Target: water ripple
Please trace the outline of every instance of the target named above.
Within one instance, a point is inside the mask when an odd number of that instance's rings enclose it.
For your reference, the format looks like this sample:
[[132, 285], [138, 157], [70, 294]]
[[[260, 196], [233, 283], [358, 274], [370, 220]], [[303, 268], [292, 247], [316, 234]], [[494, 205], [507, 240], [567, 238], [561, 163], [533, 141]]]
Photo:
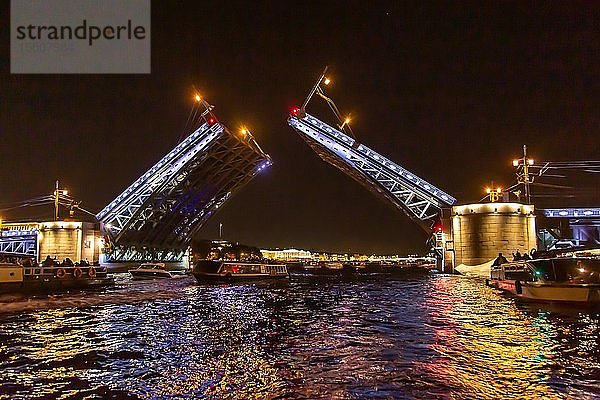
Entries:
[[242, 399], [263, 398], [384, 399], [425, 398], [430, 399], [595, 398], [600, 396], [600, 316], [598, 310], [523, 303], [502, 295], [479, 281], [464, 277], [439, 275], [424, 279], [387, 281], [383, 279], [353, 281], [298, 279], [286, 284], [197, 285], [191, 278], [151, 282], [134, 282], [120, 276], [115, 287], [88, 293], [76, 293], [34, 298], [0, 297], [0, 399], [35, 398], [51, 399], [86, 398], [94, 399], [173, 398]]

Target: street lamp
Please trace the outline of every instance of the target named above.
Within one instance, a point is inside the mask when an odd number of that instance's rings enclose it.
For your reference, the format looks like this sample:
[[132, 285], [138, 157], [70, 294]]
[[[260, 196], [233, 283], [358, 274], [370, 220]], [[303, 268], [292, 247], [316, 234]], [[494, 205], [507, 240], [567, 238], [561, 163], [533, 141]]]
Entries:
[[487, 187], [485, 190], [489, 198], [490, 202], [497, 202], [500, 198], [500, 196], [502, 192], [502, 188], [500, 187], [494, 189], [494, 188]]
[[343, 122], [341, 126], [340, 125], [340, 130], [342, 130], [343, 132], [344, 126], [345, 126], [349, 124], [351, 120], [349, 117], [346, 117]]
[[57, 221], [59, 220], [59, 198], [62, 194], [62, 196], [67, 196], [68, 192], [68, 191], [63, 189], [59, 189], [59, 182], [57, 179], [55, 186], [55, 190], [53, 194], [54, 196], [55, 203], [55, 207], [54, 220]]
[[[518, 159], [513, 159], [513, 166], [517, 168], [518, 183], [523, 184], [524, 188], [524, 194], [526, 203], [529, 204], [531, 203], [531, 197], [530, 184], [533, 180], [529, 177], [529, 167], [534, 166], [534, 160], [527, 157], [527, 146], [523, 144], [523, 157]], [[522, 173], [518, 173], [520, 168], [522, 168]]]

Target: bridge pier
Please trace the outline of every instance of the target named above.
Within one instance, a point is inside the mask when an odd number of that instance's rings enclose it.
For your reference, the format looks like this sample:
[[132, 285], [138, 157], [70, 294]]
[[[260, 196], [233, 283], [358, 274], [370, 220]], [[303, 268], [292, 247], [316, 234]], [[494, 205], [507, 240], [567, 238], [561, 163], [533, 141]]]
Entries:
[[509, 260], [514, 252], [527, 253], [533, 248], [537, 248], [536, 227], [536, 221], [534, 213], [534, 206], [517, 203], [482, 203], [461, 205], [451, 207], [449, 215], [442, 219], [444, 228], [442, 232], [443, 236], [444, 272], [452, 273], [457, 272], [474, 272], [483, 269], [501, 253]]

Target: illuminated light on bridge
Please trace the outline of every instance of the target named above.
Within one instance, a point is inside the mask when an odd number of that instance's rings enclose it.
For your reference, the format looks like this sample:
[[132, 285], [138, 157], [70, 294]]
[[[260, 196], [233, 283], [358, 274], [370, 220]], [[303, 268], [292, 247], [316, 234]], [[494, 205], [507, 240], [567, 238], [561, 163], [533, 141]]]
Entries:
[[216, 210], [220, 208], [228, 199], [262, 170], [271, 164], [270, 158], [260, 147], [249, 132], [241, 138], [239, 134], [233, 134], [212, 115], [205, 116], [205, 122], [119, 195], [96, 216], [102, 224], [112, 246], [106, 261], [127, 261], [156, 259], [168, 261], [181, 259], [194, 235]]
[[258, 166], [258, 171], [261, 171], [267, 168], [271, 165], [271, 162], [267, 160]]
[[600, 218], [600, 208], [563, 208], [561, 209], [544, 209], [543, 212], [545, 217], [552, 218]]

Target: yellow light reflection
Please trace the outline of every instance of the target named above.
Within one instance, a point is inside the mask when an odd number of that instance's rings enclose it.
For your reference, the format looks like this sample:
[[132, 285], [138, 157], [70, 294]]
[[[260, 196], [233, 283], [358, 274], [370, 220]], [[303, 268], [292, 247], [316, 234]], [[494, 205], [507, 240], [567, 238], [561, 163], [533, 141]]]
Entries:
[[469, 278], [453, 277], [449, 279], [436, 279], [433, 291], [436, 295], [427, 299], [424, 306], [433, 310], [429, 317], [435, 338], [431, 347], [438, 355], [439, 361], [429, 360], [417, 363], [416, 370], [424, 370], [429, 375], [438, 377], [439, 383], [452, 388], [457, 388], [456, 397], [461, 399], [461, 392], [466, 396], [474, 394], [501, 393], [506, 398], [555, 398], [557, 394], [552, 388], [540, 383], [540, 373], [553, 346], [550, 332], [544, 322], [532, 320], [515, 306], [512, 299], [500, 297], [489, 288]]

